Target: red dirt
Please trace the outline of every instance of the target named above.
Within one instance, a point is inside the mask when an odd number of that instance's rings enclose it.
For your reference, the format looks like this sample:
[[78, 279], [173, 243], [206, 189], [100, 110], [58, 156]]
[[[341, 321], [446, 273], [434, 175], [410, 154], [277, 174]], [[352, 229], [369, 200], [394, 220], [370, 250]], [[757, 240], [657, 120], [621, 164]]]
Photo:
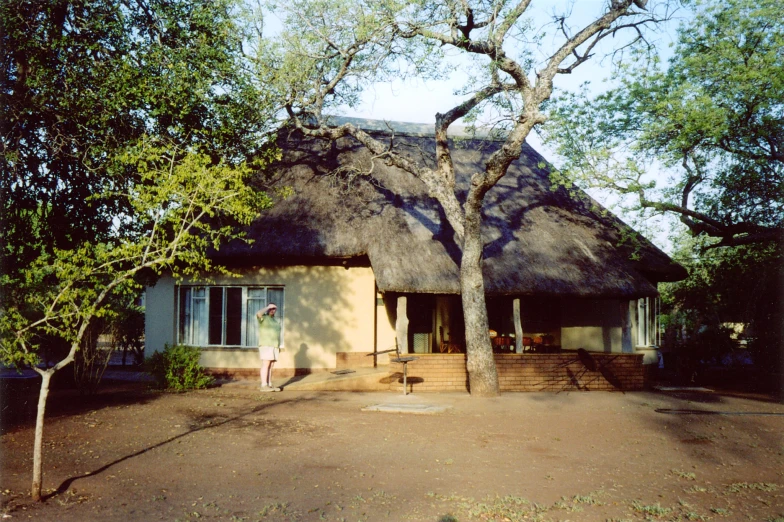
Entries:
[[[53, 394], [45, 431], [44, 485], [49, 498], [40, 505], [29, 501], [33, 428], [29, 423], [11, 427], [2, 435], [2, 513], [14, 519], [71, 521], [184, 520], [410, 520], [414, 521], [519, 520], [555, 521], [720, 519], [729, 520], [776, 520], [784, 515], [784, 416], [659, 414], [661, 408], [737, 412], [766, 412], [784, 414], [784, 405], [758, 398], [743, 398], [713, 393], [610, 393], [606, 392], [510, 393], [494, 399], [477, 399], [464, 394], [419, 394], [316, 392], [262, 393], [234, 386], [175, 395], [150, 392], [135, 384], [108, 388], [86, 405], [64, 390]], [[382, 403], [450, 405], [445, 413], [430, 415], [366, 412], [360, 408]]]

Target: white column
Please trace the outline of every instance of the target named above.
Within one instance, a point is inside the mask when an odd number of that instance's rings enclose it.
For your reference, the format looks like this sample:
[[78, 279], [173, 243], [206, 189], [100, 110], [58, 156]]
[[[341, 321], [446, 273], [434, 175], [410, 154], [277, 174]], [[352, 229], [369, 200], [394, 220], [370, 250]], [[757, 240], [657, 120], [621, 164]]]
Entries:
[[521, 319], [521, 307], [519, 298], [515, 298], [513, 301], [513, 317], [515, 332], [515, 351], [519, 354], [523, 353], [523, 331]]
[[620, 303], [621, 325], [622, 330], [621, 347], [623, 353], [634, 353], [632, 338], [632, 325], [633, 310], [636, 305], [636, 301], [625, 301], [623, 299]]
[[403, 295], [397, 297], [397, 308], [396, 333], [398, 349], [401, 354], [409, 354], [408, 343], [408, 326], [409, 322], [407, 316], [407, 297]]

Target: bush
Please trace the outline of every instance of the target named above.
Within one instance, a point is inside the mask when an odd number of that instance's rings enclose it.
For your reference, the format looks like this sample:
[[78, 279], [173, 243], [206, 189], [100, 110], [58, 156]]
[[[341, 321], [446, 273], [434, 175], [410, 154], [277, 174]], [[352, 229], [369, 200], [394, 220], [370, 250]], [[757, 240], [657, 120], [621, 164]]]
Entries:
[[158, 385], [163, 388], [179, 391], [205, 388], [213, 383], [214, 378], [206, 374], [203, 367], [199, 365], [200, 352], [199, 348], [181, 345], [171, 346], [167, 344], [162, 352], [156, 352], [145, 361], [146, 369], [155, 379]]

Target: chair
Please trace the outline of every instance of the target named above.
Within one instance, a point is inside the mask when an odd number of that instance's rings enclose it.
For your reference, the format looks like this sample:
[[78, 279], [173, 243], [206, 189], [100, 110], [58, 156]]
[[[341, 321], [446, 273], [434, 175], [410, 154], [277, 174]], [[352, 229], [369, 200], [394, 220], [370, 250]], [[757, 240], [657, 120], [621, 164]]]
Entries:
[[534, 343], [533, 339], [530, 337], [523, 337], [523, 341], [522, 343], [523, 347], [523, 351], [524, 353], [527, 349], [529, 351], [533, 351], [533, 347]]
[[461, 352], [459, 344], [450, 342], [449, 338], [444, 336], [444, 330], [443, 326], [439, 326], [439, 338], [440, 336], [439, 351], [441, 353], [459, 353]]
[[444, 334], [444, 330], [443, 326], [439, 326], [439, 352], [442, 353], [448, 353], [449, 344], [448, 340], [445, 339]]

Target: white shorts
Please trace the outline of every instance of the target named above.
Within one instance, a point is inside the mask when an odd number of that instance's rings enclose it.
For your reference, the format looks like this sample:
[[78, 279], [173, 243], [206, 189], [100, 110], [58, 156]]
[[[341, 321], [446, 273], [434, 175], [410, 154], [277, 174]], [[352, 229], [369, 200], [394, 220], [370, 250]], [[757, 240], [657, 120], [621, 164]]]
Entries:
[[276, 361], [279, 353], [279, 348], [270, 346], [260, 346], [259, 351], [260, 359], [263, 360]]

